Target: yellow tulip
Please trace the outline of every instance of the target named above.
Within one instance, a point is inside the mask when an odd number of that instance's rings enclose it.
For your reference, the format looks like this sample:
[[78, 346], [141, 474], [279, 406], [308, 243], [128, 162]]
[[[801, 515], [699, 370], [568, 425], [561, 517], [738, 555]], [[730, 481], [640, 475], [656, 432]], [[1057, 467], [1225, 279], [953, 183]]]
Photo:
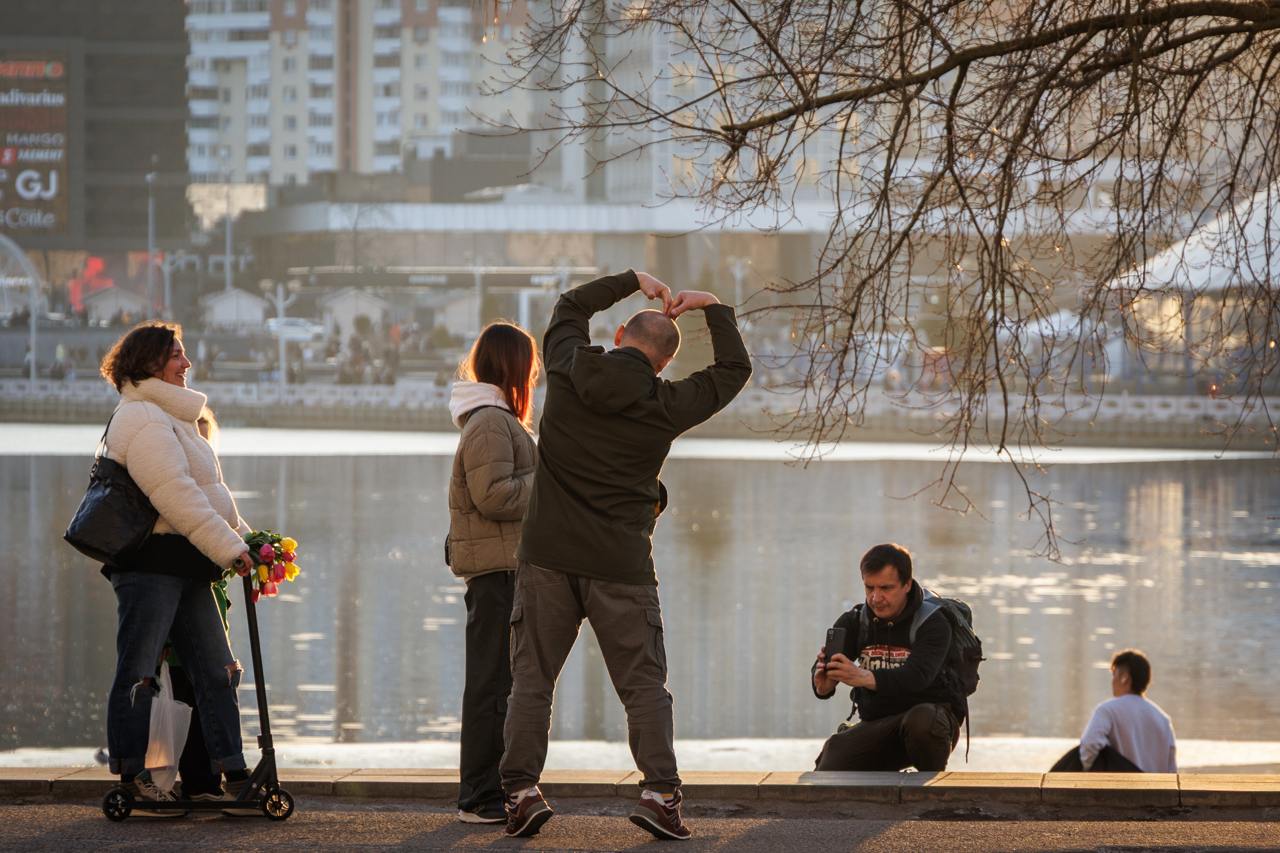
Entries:
[[283, 537], [280, 543], [280, 547], [285, 551], [296, 552], [298, 544], [295, 540], [289, 537]]
[[264, 583], [268, 581], [270, 572], [269, 567], [263, 564], [259, 564], [257, 567], [257, 576], [260, 583]]
[[299, 570], [296, 564], [288, 564], [286, 571], [286, 579], [289, 581], [293, 581], [299, 573]]

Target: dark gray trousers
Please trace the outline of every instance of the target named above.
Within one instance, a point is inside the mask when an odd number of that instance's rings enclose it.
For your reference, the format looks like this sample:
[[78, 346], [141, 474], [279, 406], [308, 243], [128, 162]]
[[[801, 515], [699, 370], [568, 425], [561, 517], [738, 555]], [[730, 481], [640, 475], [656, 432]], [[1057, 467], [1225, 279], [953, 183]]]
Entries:
[[514, 592], [514, 571], [499, 571], [471, 578], [464, 598], [467, 608], [465, 674], [461, 727], [459, 810], [472, 810], [502, 799], [498, 768], [503, 749], [503, 729], [511, 683], [509, 664], [509, 625]]
[[502, 785], [508, 794], [537, 784], [545, 764], [555, 683], [578, 635], [583, 618], [590, 621], [613, 684], [627, 713], [630, 751], [642, 776], [641, 787], [672, 794], [680, 785], [673, 745], [673, 700], [666, 686], [667, 667], [657, 586], [602, 581], [563, 573], [522, 562], [517, 571], [515, 601], [511, 616], [511, 664], [513, 683], [504, 730], [505, 750], [501, 764]]
[[814, 768], [821, 771], [896, 771], [912, 766], [922, 771], [937, 771], [945, 769], [950, 754], [958, 739], [959, 724], [951, 710], [944, 704], [922, 703], [903, 713], [869, 721], [862, 721], [827, 738]]

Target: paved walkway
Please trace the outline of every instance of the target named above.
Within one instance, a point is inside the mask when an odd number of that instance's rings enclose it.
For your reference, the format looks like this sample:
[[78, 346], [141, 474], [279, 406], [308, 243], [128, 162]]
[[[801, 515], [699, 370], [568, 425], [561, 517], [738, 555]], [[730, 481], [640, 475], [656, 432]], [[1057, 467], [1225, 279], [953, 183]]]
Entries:
[[498, 827], [459, 824], [447, 802], [405, 801], [357, 801], [334, 798], [301, 797], [296, 815], [283, 824], [256, 818], [196, 817], [168, 820], [131, 819], [119, 824], [108, 822], [92, 802], [39, 802], [0, 806], [0, 851], [112, 850], [116, 851], [201, 850], [264, 850], [307, 853], [391, 848], [405, 850], [611, 851], [641, 849], [751, 853], [758, 851], [905, 850], [990, 851], [1117, 849], [1215, 850], [1274, 849], [1280, 842], [1278, 809], [1203, 812], [1196, 809], [1156, 809], [1127, 813], [1097, 809], [1087, 818], [1042, 807], [1011, 812], [997, 808], [913, 808], [866, 803], [792, 803], [781, 801], [750, 803], [706, 799], [690, 802], [686, 815], [695, 837], [686, 844], [661, 844], [626, 821], [629, 799], [553, 799], [558, 812], [537, 837], [525, 840], [504, 839]]
[[[1280, 775], [1208, 774], [1076, 774], [940, 772], [936, 773], [725, 772], [693, 771], [682, 774], [686, 796], [691, 800], [726, 800], [750, 805], [757, 802], [846, 803], [947, 806], [956, 803], [1024, 807], [1099, 808], [1280, 808]], [[314, 770], [282, 769], [282, 783], [293, 795], [350, 798], [446, 800], [456, 794], [458, 778], [456, 769], [350, 769]], [[115, 779], [103, 767], [89, 768], [0, 768], [0, 797], [50, 797], [61, 801], [98, 798]], [[546, 772], [541, 785], [548, 797], [633, 798], [637, 795], [639, 774], [634, 771], [563, 770]]]

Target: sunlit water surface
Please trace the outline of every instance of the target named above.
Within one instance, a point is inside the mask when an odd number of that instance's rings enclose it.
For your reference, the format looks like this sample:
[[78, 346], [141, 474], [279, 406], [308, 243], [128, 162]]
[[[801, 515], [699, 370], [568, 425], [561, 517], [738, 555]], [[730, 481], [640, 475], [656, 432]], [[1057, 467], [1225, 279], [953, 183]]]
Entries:
[[[917, 492], [940, 475], [942, 456], [912, 445], [854, 445], [806, 467], [785, 463], [789, 450], [767, 442], [682, 441], [663, 475], [673, 500], [658, 526], [655, 549], [680, 738], [817, 738], [829, 733], [848, 710], [848, 701], [818, 702], [807, 689], [808, 667], [829, 623], [860, 596], [856, 559], [871, 543], [892, 540], [909, 546], [925, 584], [970, 601], [988, 659], [971, 709], [974, 735], [1074, 737], [1108, 689], [1107, 661], [1122, 646], [1143, 647], [1155, 661], [1152, 697], [1171, 714], [1183, 738], [1273, 740], [1280, 693], [1271, 658], [1280, 645], [1280, 467], [1267, 456], [1135, 451], [1074, 451], [1045, 457], [1053, 466], [1031, 477], [1031, 486], [1052, 496], [1063, 561], [1036, 556], [1044, 527], [1025, 517], [1025, 486], [1008, 464], [976, 461], [961, 466], [957, 482], [976, 510], [964, 515], [939, 509]], [[283, 531], [301, 541], [302, 578], [260, 609], [273, 727], [278, 739], [354, 743], [456, 739], [463, 678], [464, 589], [442, 563], [452, 436], [228, 430], [223, 436], [224, 473], [250, 523]], [[5, 565], [0, 571], [0, 749], [94, 745], [104, 742], [104, 701], [114, 662], [114, 596], [96, 567], [64, 545], [60, 536], [83, 491], [96, 429], [0, 425], [0, 547]], [[590, 632], [585, 629], [559, 683], [552, 737], [562, 741], [625, 740], [625, 720]], [[234, 647], [249, 662], [242, 606], [231, 611]], [[247, 732], [257, 730], [252, 685], [241, 692]]]

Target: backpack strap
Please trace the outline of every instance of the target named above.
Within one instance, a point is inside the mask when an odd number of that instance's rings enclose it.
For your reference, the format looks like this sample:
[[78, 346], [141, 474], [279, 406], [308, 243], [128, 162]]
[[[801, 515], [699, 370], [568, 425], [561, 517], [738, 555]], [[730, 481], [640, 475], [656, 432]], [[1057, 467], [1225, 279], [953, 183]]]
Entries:
[[[913, 618], [909, 631], [909, 641], [914, 645], [918, 629], [928, 618], [942, 608], [939, 595], [921, 586], [923, 597], [921, 604]], [[965, 760], [968, 761], [971, 741], [970, 734], [970, 719], [967, 697], [959, 696], [964, 708], [966, 744]], [[951, 642], [955, 642], [954, 636]]]
[[909, 630], [909, 642], [914, 646], [919, 627], [931, 616], [941, 608], [938, 595], [921, 586], [923, 599], [912, 620]]

